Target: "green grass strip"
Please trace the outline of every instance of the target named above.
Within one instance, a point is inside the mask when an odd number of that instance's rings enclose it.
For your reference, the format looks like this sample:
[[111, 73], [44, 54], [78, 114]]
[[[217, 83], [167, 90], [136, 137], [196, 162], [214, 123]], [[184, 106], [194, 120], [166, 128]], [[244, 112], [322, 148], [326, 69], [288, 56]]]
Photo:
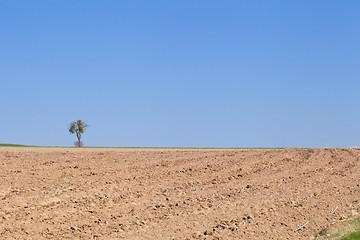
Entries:
[[13, 144], [6, 144], [0, 143], [0, 147], [35, 147], [37, 146], [27, 145]]
[[358, 230], [345, 236], [340, 239], [341, 240], [359, 240], [360, 238], [360, 229], [358, 229]]

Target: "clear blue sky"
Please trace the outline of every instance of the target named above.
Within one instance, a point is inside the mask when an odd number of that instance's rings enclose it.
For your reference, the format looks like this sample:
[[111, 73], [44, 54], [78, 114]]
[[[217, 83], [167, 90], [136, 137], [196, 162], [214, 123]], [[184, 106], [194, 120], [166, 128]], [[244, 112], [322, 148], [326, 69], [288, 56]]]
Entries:
[[1, 83], [0, 106], [0, 142], [52, 146], [72, 146], [76, 137], [66, 132], [69, 122], [79, 119], [87, 121], [91, 126], [82, 138], [86, 146], [207, 147], [360, 147], [360, 1], [302, 0], [289, 1], [193, 0], [126, 0], [28, 1], [0, 0], [0, 79]]

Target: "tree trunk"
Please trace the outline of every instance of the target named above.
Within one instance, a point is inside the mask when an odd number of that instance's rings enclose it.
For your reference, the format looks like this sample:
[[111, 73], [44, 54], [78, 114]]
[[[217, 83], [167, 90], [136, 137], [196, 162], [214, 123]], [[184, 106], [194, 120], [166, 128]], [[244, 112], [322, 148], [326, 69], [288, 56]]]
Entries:
[[81, 147], [81, 136], [78, 135], [77, 137], [78, 139], [78, 147]]

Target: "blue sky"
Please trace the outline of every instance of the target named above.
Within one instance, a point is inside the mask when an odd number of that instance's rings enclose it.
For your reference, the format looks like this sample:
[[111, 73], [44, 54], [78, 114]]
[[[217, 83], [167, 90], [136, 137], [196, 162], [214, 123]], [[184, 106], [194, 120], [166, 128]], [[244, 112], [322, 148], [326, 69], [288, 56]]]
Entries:
[[72, 146], [75, 139], [66, 129], [70, 122], [81, 119], [89, 123], [90, 127], [83, 137], [85, 146], [212, 147], [360, 147], [360, 1], [309, 1], [244, 1], [184, 0], [124, 1], [110, 0], [102, 1], [84, 0], [70, 1], [26, 0], [12, 1], [0, 0], [0, 78], [1, 84], [0, 107], [0, 142], [50, 146]]

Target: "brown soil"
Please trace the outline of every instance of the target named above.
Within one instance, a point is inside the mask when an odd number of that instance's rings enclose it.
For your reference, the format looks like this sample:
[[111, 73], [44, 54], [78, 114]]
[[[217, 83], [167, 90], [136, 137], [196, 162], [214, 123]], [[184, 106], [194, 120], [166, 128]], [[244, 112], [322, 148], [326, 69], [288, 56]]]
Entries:
[[11, 148], [1, 147], [0, 155], [0, 239], [311, 239], [328, 226], [345, 219], [353, 213], [360, 211], [360, 149], [275, 149], [251, 150], [180, 149], [85, 149], [63, 148]]

